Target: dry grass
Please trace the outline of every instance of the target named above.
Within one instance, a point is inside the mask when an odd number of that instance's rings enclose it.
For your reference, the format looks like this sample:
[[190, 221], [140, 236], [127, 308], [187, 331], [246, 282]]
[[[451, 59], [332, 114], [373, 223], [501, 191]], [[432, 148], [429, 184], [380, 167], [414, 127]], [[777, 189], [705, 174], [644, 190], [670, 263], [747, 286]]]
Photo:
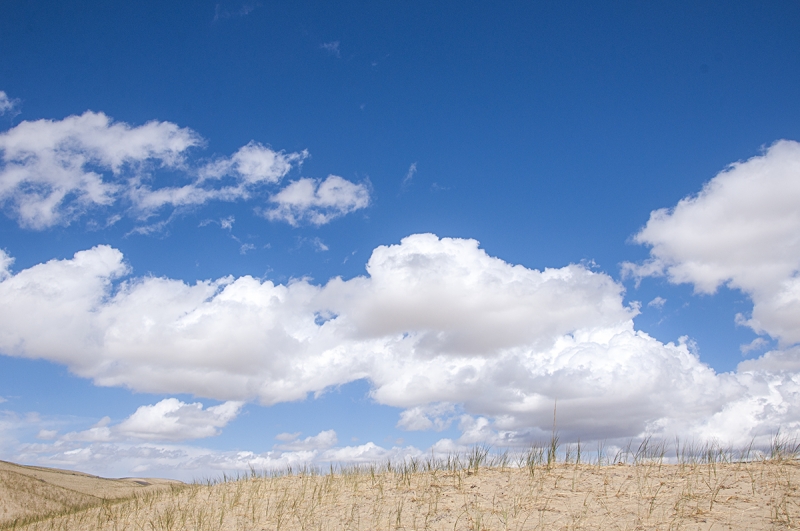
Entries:
[[443, 460], [411, 461], [396, 465], [346, 467], [322, 473], [310, 469], [278, 476], [252, 474], [243, 478], [172, 487], [168, 490], [135, 494], [129, 501], [92, 507], [16, 527], [29, 530], [137, 530], [160, 531], [189, 530], [305, 531], [318, 530], [442, 530], [629, 529], [788, 529], [798, 527], [800, 466], [795, 447], [779, 444], [759, 456], [747, 451], [736, 455], [712, 445], [699, 448], [678, 447], [675, 463], [665, 464], [665, 447], [646, 441], [635, 450], [622, 451], [605, 461], [601, 450], [592, 464], [583, 463], [580, 446], [559, 449], [556, 441], [548, 447], [536, 448], [514, 460], [505, 455], [490, 459], [485, 449], [476, 449], [468, 456]]
[[24, 466], [0, 461], [0, 530], [51, 516], [77, 512], [107, 503], [130, 499], [133, 495], [152, 492], [181, 483], [159, 479], [107, 479], [72, 471]]

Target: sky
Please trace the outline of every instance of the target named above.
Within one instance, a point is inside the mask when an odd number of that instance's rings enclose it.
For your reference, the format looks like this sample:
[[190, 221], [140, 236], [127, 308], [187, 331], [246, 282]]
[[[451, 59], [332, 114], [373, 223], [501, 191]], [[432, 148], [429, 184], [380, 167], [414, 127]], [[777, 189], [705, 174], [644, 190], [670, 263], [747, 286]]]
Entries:
[[561, 441], [619, 445], [644, 437], [764, 445], [776, 433], [800, 433], [800, 3], [706, 2], [370, 2], [96, 2], [6, 0], [0, 7], [0, 460], [80, 470], [106, 476], [158, 476], [189, 480], [229, 472], [405, 458], [467, 450], [478, 443], [515, 452], [550, 438], [555, 419]]

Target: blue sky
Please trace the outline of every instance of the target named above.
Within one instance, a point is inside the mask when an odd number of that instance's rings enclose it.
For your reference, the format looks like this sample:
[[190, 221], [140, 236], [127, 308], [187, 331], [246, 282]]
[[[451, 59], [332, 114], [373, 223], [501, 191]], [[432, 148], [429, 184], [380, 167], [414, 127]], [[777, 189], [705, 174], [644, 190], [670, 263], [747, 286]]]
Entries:
[[158, 475], [188, 478], [231, 470], [311, 462], [380, 459], [462, 449], [479, 442], [520, 449], [548, 432], [556, 400], [563, 439], [622, 441], [646, 435], [744, 442], [799, 428], [800, 248], [800, 106], [799, 5], [795, 2], [737, 3], [480, 3], [318, 2], [11, 2], [0, 8], [0, 459], [79, 469], [106, 475]]

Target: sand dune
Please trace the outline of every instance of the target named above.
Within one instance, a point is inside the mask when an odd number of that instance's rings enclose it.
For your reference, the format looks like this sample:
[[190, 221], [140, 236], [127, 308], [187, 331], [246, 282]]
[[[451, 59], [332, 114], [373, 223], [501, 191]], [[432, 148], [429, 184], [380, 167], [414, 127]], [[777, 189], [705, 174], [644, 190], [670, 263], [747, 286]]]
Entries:
[[108, 479], [73, 471], [21, 465], [0, 461], [0, 528], [17, 522], [99, 506], [105, 500], [127, 499], [138, 493], [160, 490], [181, 483], [172, 480], [132, 478], [116, 479]]
[[68, 472], [26, 468], [26, 478], [35, 480], [34, 474], [52, 474], [60, 483], [81, 485], [85, 492], [45, 482], [52, 491], [29, 491], [45, 512], [54, 510], [46, 503], [63, 503], [49, 495], [64, 491], [78, 493], [70, 502], [80, 504], [106, 493], [131, 496], [129, 500], [103, 504], [29, 522], [15, 529], [79, 531], [154, 531], [377, 530], [521, 531], [559, 529], [625, 530], [664, 529], [797, 529], [800, 518], [800, 463], [794, 459], [758, 459], [746, 462], [689, 462], [668, 465], [659, 460], [612, 464], [538, 463], [531, 466], [437, 466], [424, 463], [346, 468], [333, 473], [305, 473], [271, 477], [254, 474], [244, 478], [216, 483], [146, 487], [129, 480], [109, 480]]

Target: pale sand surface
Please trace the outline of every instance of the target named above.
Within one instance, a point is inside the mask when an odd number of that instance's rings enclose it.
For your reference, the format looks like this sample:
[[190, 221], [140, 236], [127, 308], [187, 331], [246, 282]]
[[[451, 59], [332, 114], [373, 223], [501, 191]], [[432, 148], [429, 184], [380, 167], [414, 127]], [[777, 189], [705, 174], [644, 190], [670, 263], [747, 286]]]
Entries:
[[279, 477], [254, 477], [212, 485], [196, 484], [153, 492], [141, 492], [127, 502], [115, 503], [33, 523], [23, 529], [50, 530], [276, 530], [476, 530], [593, 529], [603, 530], [674, 529], [796, 529], [800, 515], [800, 464], [793, 460], [719, 464], [665, 465], [654, 463], [603, 466], [563, 464], [531, 470], [514, 468], [482, 468], [475, 470], [409, 472], [368, 470], [322, 475], [309, 474]]
[[107, 479], [74, 471], [18, 465], [0, 460], [0, 528], [16, 520], [101, 504], [103, 500], [126, 499], [136, 494], [158, 490], [180, 483], [172, 480], [131, 478], [119, 479]]

